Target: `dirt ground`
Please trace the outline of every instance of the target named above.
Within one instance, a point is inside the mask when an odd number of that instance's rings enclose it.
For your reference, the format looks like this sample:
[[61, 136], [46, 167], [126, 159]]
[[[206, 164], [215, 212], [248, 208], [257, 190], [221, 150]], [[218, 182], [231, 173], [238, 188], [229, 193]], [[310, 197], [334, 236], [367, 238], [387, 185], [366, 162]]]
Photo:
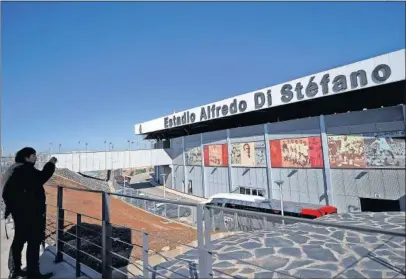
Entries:
[[[186, 244], [198, 239], [196, 230], [178, 223], [170, 222], [167, 220], [143, 211], [128, 204], [112, 196], [110, 204], [110, 217], [112, 225], [124, 226], [128, 228], [133, 229], [131, 238], [131, 242], [137, 246], [142, 244], [142, 233], [136, 231], [144, 231], [149, 233], [149, 246], [151, 250], [160, 251], [164, 247], [168, 246], [173, 249], [181, 245], [175, 242]], [[82, 217], [82, 222], [101, 225], [101, 194], [64, 189], [63, 196], [63, 207], [65, 210], [65, 230], [69, 229], [69, 224], [76, 224], [76, 213], [80, 213], [94, 218]], [[72, 181], [58, 177], [54, 177], [49, 181], [45, 187], [47, 194], [47, 212], [48, 216], [47, 229], [47, 233], [55, 233], [56, 221], [51, 215], [56, 216], [57, 191], [53, 186], [60, 185], [85, 189], [84, 187]], [[141, 248], [133, 247], [132, 256], [136, 259], [140, 259], [141, 253]]]

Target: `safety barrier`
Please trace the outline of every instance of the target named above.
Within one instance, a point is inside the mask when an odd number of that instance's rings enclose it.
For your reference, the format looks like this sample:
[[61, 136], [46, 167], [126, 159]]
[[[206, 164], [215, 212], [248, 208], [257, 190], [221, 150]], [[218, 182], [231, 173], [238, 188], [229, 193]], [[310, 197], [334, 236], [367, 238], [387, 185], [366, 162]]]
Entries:
[[[246, 266], [250, 265], [256, 270], [260, 269], [270, 272], [277, 272], [265, 266], [259, 266], [255, 261], [244, 259], [237, 253], [227, 253], [223, 251], [218, 251], [218, 244], [213, 244], [213, 233], [218, 231], [251, 232], [259, 232], [256, 236], [265, 235], [270, 239], [275, 228], [282, 229], [286, 233], [299, 222], [301, 227], [311, 226], [332, 228], [360, 232], [368, 236], [375, 235], [385, 235], [382, 241], [397, 239], [404, 245], [405, 231], [392, 231], [370, 227], [355, 226], [344, 223], [336, 223], [324, 220], [314, 220], [235, 209], [172, 200], [152, 198], [145, 196], [133, 196], [120, 193], [114, 193], [60, 186], [57, 186], [57, 193], [56, 216], [47, 212], [48, 218], [54, 218], [56, 222], [55, 232], [56, 262], [62, 261], [64, 254], [74, 253], [76, 260], [76, 274], [78, 278], [81, 274], [81, 264], [92, 265], [100, 269], [101, 276], [108, 279], [113, 278], [113, 272], [127, 276], [126, 272], [114, 266], [114, 262], [121, 261], [120, 266], [133, 265], [139, 268], [138, 278], [154, 278], [158, 275], [167, 277], [159, 272], [161, 268], [169, 270], [172, 266], [162, 265], [153, 261], [153, 257], [158, 255], [168, 261], [173, 261], [172, 267], [178, 266], [169, 271], [176, 275], [179, 270], [179, 262], [183, 262], [189, 268], [188, 272], [197, 278], [211, 278], [226, 275], [232, 277], [236, 275], [216, 267], [212, 263], [219, 259], [223, 262], [228, 259], [235, 264], [239, 262]], [[111, 199], [114, 195], [122, 199], [135, 199], [144, 204], [154, 204], [160, 203], [193, 208], [196, 212], [197, 246], [178, 242], [177, 245], [181, 245], [193, 250], [187, 257], [181, 253], [177, 257], [172, 257], [151, 249], [150, 245], [153, 238], [162, 238], [162, 236], [153, 234], [138, 228], [130, 228], [112, 223], [110, 214], [111, 210], [110, 203]], [[96, 193], [101, 195], [101, 219], [64, 209], [63, 196], [64, 189]], [[94, 237], [92, 242], [86, 238], [86, 231], [92, 230], [88, 225], [84, 226], [83, 218], [91, 218], [100, 223], [100, 229], [92, 232], [100, 238]], [[123, 239], [122, 234], [117, 232], [121, 227], [137, 234], [138, 243], [133, 243], [131, 239]], [[66, 231], [66, 213], [76, 215], [76, 221], [70, 223], [76, 227], [74, 231]], [[118, 244], [127, 245], [135, 250], [124, 256], [115, 250]], [[287, 277], [296, 277], [291, 274], [282, 270], [278, 272]], [[86, 249], [82, 248], [88, 244], [96, 248]], [[400, 274], [405, 274], [403, 268], [396, 271]], [[236, 243], [235, 238], [227, 243]]]

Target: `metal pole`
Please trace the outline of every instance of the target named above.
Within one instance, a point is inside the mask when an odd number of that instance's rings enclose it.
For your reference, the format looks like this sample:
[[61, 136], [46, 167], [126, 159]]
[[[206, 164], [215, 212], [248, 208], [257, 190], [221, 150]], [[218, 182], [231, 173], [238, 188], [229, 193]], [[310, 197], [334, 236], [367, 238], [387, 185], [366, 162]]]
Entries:
[[59, 144], [58, 149], [58, 153], [61, 153], [61, 144]]
[[81, 275], [81, 265], [80, 261], [81, 255], [81, 241], [80, 234], [81, 234], [80, 230], [81, 222], [81, 214], [77, 214], [77, 218], [76, 233], [76, 277], [80, 277]]
[[64, 220], [63, 199], [63, 188], [59, 185], [58, 184], [57, 191], [57, 224], [56, 245], [56, 251], [55, 262], [58, 263], [62, 261], [63, 259], [63, 253], [62, 255], [63, 250], [63, 246], [64, 244], [62, 239], [63, 239]]
[[112, 262], [112, 256], [111, 252], [112, 248], [112, 241], [111, 236], [112, 233], [110, 219], [110, 196], [108, 192], [103, 192], [102, 195], [102, 278], [111, 279], [112, 277], [112, 270], [111, 266]]
[[204, 233], [204, 240], [206, 252], [206, 269], [208, 277], [209, 278], [213, 278], [212, 266], [213, 262], [212, 257], [212, 250], [211, 233], [213, 228], [212, 227], [212, 221], [211, 223], [212, 217], [211, 215], [212, 211], [207, 206], [203, 207]]
[[147, 232], [143, 232], [142, 235], [142, 247], [143, 251], [142, 252], [143, 270], [143, 278], [149, 278], [149, 262], [148, 264], [149, 247], [148, 234]]
[[207, 260], [205, 249], [204, 240], [204, 218], [203, 205], [199, 204], [196, 206], [197, 214], [197, 223], [196, 221], [197, 229], [197, 233], [198, 251], [199, 255], [198, 259], [199, 277], [204, 278], [209, 278], [210, 276], [208, 271], [207, 270], [206, 260]]

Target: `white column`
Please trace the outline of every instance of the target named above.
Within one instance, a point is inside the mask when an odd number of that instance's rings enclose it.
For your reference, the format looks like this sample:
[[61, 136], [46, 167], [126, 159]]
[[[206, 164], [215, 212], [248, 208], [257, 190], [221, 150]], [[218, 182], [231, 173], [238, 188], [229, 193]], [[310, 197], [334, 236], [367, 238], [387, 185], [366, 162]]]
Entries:
[[203, 197], [207, 197], [206, 194], [207, 194], [206, 181], [206, 175], [204, 161], [204, 150], [203, 139], [203, 135], [201, 132], [200, 136], [200, 140], [201, 156], [201, 166], [202, 184], [202, 189]]
[[185, 149], [186, 151], [185, 144], [185, 138], [186, 137], [182, 136], [182, 144], [183, 150], [182, 154], [183, 158], [183, 164], [184, 176], [184, 180], [183, 189], [182, 189], [186, 194], [187, 192], [187, 169], [186, 164]]
[[273, 182], [272, 173], [271, 161], [272, 159], [270, 155], [270, 149], [268, 131], [268, 124], [264, 124], [264, 136], [266, 163], [267, 184], [268, 187], [267, 192], [267, 197], [268, 199], [272, 199], [273, 196], [272, 189]]
[[231, 158], [232, 150], [230, 136], [230, 130], [228, 129], [226, 130], [227, 136], [227, 143], [228, 161], [228, 172], [229, 188], [229, 192], [230, 194], [233, 190], [233, 180], [232, 173]]
[[327, 195], [326, 202], [327, 205], [334, 205], [334, 197], [331, 179], [331, 172], [328, 153], [328, 143], [327, 139], [325, 123], [324, 118], [324, 114], [319, 117], [320, 128], [321, 142], [322, 145], [323, 161], [324, 166], [323, 171], [323, 175], [325, 190]]

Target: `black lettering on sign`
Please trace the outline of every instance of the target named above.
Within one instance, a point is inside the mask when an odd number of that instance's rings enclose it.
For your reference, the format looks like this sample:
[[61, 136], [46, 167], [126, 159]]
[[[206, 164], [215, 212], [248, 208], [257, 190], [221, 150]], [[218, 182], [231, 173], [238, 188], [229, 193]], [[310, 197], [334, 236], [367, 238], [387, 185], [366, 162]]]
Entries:
[[222, 115], [225, 116], [228, 114], [229, 110], [228, 106], [227, 105], [223, 105], [222, 108]]
[[164, 127], [165, 129], [169, 128], [169, 122], [168, 117], [165, 117], [164, 120]]
[[[366, 86], [367, 84], [367, 79], [366, 72], [363, 70], [358, 70], [360, 71], [352, 72], [350, 75], [350, 79], [351, 87], [352, 89], [356, 88], [360, 85], [362, 87]], [[359, 85], [358, 83], [359, 80]]]
[[258, 92], [254, 94], [254, 99], [255, 109], [259, 109], [263, 107], [265, 103], [265, 94], [261, 92]]
[[205, 107], [202, 107], [201, 110], [200, 117], [200, 121], [203, 121], [208, 119], [205, 109]]
[[230, 114], [234, 114], [237, 113], [237, 101], [235, 98], [231, 104], [230, 105], [230, 109], [229, 107]]
[[292, 86], [290, 84], [286, 84], [282, 86], [281, 91], [281, 100], [283, 103], [287, 103], [291, 101], [292, 100], [294, 95], [292, 91]]
[[239, 107], [238, 105], [239, 111], [240, 112], [244, 112], [246, 110], [247, 106], [247, 102], [244, 100], [243, 100], [239, 102]]
[[303, 87], [301, 83], [299, 81], [296, 85], [295, 89], [297, 98], [297, 100], [301, 100], [305, 97], [304, 96], [302, 92]]
[[332, 88], [334, 93], [339, 93], [339, 92], [347, 90], [347, 80], [345, 75], [338, 75], [340, 76], [336, 76], [333, 81], [333, 88]]
[[372, 73], [372, 77], [375, 83], [381, 83], [387, 80], [391, 75], [391, 69], [388, 65], [384, 64], [381, 64], [376, 67], [375, 68]]
[[325, 76], [324, 74], [320, 82], [320, 84], [322, 89], [322, 93], [323, 95], [327, 95], [329, 92], [329, 88], [328, 84], [330, 81], [329, 74], [325, 74]]
[[272, 94], [270, 93], [272, 93], [270, 89], [267, 91], [268, 106], [269, 107], [273, 106], [272, 105]]
[[316, 76], [312, 76], [310, 79], [305, 92], [308, 97], [314, 97], [318, 92], [318, 87], [317, 83], [313, 82], [313, 81], [315, 77]]

